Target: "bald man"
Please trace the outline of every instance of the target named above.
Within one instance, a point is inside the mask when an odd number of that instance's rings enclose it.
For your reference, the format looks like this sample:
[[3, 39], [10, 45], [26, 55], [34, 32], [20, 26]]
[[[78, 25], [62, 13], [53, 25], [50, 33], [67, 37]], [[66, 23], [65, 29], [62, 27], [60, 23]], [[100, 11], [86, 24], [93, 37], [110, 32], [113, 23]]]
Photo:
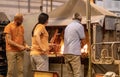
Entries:
[[[22, 24], [23, 20], [23, 15], [21, 14], [16, 14], [14, 17], [14, 21], [10, 23], [5, 27], [4, 32], [5, 34], [6, 32], [6, 53], [8, 65], [8, 68], [7, 77], [13, 77], [14, 66], [18, 66], [17, 67], [17, 77], [23, 77], [23, 61], [24, 63], [23, 58], [24, 56], [23, 51], [27, 49], [28, 49], [30, 48], [26, 45], [28, 44], [25, 44], [24, 37], [24, 29]], [[16, 65], [15, 64], [16, 62]]]
[[78, 13], [76, 13], [72, 16], [74, 16], [73, 19], [73, 21], [69, 24], [68, 25], [65, 29], [64, 38], [64, 52], [63, 52], [65, 60], [65, 63], [67, 67], [68, 73], [68, 77], [82, 77], [81, 74], [82, 76], [81, 71], [81, 60], [80, 58], [81, 52], [80, 48], [81, 50], [81, 45], [85, 45], [85, 40], [84, 42], [85, 37], [84, 28], [82, 24], [81, 25], [82, 16]]

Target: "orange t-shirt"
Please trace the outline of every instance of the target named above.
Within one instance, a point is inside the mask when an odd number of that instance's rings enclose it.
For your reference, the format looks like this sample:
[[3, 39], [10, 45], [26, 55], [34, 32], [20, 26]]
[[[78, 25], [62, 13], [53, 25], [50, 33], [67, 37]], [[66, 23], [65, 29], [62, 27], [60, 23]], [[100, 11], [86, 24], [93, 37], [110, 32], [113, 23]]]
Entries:
[[[5, 26], [4, 33], [7, 33], [11, 35], [11, 40], [17, 43], [17, 44], [24, 45], [24, 29], [22, 25], [20, 26], [16, 26], [14, 22], [9, 23], [6, 27]], [[20, 51], [20, 49], [18, 47], [8, 44], [7, 39], [6, 41], [6, 50], [9, 51]]]
[[[47, 51], [49, 50], [48, 38], [49, 36], [47, 31], [46, 30], [44, 25], [40, 24], [38, 24], [35, 29], [34, 32], [34, 34], [32, 38], [32, 50], [30, 54], [33, 55], [39, 55], [43, 49]], [[40, 45], [39, 45], [37, 40], [36, 39], [36, 35], [39, 35], [40, 39]], [[38, 33], [36, 33], [37, 30]], [[41, 34], [38, 34], [39, 33]]]

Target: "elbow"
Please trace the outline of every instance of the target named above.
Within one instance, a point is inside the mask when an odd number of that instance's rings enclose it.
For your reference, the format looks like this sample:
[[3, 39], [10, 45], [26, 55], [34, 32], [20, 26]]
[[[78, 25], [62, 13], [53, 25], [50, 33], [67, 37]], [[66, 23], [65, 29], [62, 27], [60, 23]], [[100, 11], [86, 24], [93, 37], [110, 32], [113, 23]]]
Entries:
[[11, 40], [9, 38], [7, 41], [8, 44], [11, 44]]

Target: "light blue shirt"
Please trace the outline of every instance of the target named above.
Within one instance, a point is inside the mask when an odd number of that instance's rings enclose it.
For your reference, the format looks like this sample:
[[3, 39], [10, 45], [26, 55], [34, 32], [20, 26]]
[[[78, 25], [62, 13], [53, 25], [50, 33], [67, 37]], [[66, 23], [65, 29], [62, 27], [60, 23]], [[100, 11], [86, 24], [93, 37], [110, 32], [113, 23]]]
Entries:
[[77, 20], [73, 20], [73, 22], [72, 22], [65, 28], [64, 41], [64, 50], [63, 54], [70, 54], [77, 55], [81, 55], [80, 48], [81, 50], [81, 45], [80, 42], [81, 44], [81, 39], [84, 39], [85, 38], [84, 27], [83, 28], [82, 24], [79, 24], [81, 23]]

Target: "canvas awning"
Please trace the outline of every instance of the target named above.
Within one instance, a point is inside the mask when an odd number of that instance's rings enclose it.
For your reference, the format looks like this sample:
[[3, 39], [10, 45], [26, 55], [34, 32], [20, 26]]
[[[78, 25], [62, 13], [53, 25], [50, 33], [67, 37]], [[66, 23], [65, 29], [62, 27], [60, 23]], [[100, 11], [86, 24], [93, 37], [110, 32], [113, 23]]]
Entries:
[[[48, 26], [65, 26], [71, 22], [72, 20], [72, 18], [62, 19], [50, 18]], [[100, 15], [98, 16], [92, 16], [91, 19], [91, 23], [101, 23], [101, 21], [103, 21], [105, 16], [104, 15]], [[84, 15], [82, 18], [82, 24], [86, 24], [86, 17]]]
[[[73, 14], [76, 12], [80, 13], [82, 16], [82, 24], [86, 24], [86, 0], [69, 0], [68, 2], [62, 5], [51, 12], [49, 14], [50, 18], [49, 21], [48, 26], [65, 26], [69, 24], [72, 20]], [[107, 16], [111, 17], [115, 17], [117, 16], [113, 13], [101, 7], [100, 7], [93, 3], [91, 3], [91, 23], [102, 23], [100, 22], [105, 20], [103, 19]], [[34, 26], [37, 22], [38, 17], [40, 13], [31, 13], [33, 14], [28, 14], [24, 15], [24, 21], [25, 21], [24, 23], [25, 25]]]
[[[61, 6], [49, 13], [50, 19], [48, 26], [55, 25], [55, 26], [57, 25], [62, 26], [66, 25], [72, 21], [73, 14], [77, 12], [81, 14], [82, 16], [82, 23], [85, 24], [86, 22], [86, 0], [69, 0], [68, 2]], [[111, 12], [110, 12], [107, 10], [94, 4], [95, 3], [91, 3], [91, 23], [95, 23], [100, 21], [102, 19], [103, 21], [105, 16], [109, 16], [116, 17], [116, 15]]]

